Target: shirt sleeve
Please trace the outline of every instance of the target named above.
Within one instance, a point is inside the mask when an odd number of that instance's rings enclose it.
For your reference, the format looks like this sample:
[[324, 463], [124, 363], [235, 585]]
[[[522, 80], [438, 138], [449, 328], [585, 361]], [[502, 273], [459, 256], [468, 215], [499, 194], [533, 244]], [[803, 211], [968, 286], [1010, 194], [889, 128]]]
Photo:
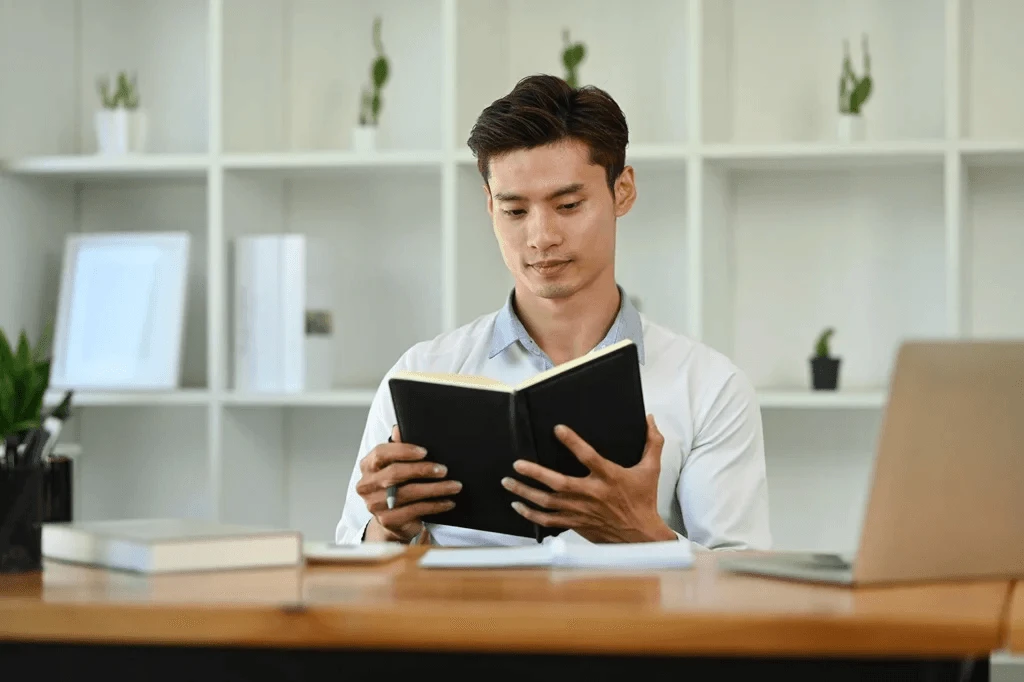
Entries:
[[683, 466], [677, 490], [688, 538], [695, 549], [769, 549], [771, 544], [764, 444], [761, 414], [753, 386], [742, 372], [735, 369], [724, 383], [714, 388], [698, 403], [693, 444]]
[[374, 447], [387, 441], [391, 434], [395, 419], [394, 409], [387, 383], [390, 377], [398, 367], [397, 363], [381, 382], [371, 403], [366, 424], [361, 439], [355, 464], [351, 473], [341, 517], [336, 527], [335, 542], [339, 544], [358, 544], [362, 542], [366, 528], [372, 517], [363, 500], [356, 491], [356, 486], [361, 477], [359, 464]]

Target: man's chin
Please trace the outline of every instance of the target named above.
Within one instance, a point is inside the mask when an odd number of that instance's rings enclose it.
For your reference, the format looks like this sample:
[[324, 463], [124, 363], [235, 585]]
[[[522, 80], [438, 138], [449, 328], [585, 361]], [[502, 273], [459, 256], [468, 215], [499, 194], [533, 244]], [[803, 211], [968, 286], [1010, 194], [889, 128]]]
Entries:
[[559, 299], [568, 298], [576, 292], [578, 288], [569, 283], [559, 283], [553, 282], [540, 284], [533, 287], [533, 291], [538, 297], [548, 299]]

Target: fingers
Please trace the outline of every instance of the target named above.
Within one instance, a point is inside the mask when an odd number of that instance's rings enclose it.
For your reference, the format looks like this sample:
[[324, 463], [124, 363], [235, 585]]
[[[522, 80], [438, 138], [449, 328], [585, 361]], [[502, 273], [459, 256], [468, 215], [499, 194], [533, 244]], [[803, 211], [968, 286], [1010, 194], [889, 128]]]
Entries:
[[562, 513], [555, 513], [543, 512], [531, 509], [526, 505], [518, 501], [511, 504], [515, 511], [527, 519], [543, 527], [568, 528], [572, 527], [573, 523], [570, 517]]
[[[564, 475], [530, 461], [524, 460], [518, 460], [513, 463], [513, 467], [518, 473], [536, 480], [557, 492], [577, 493], [581, 492], [582, 484], [578, 479]], [[507, 479], [517, 483], [514, 479]]]
[[394, 424], [392, 430], [391, 437], [393, 442], [397, 443], [401, 443], [401, 438], [399, 429], [397, 424]]
[[380, 471], [363, 476], [355, 487], [358, 495], [365, 496], [393, 485], [398, 485], [414, 479], [430, 479], [443, 478], [447, 473], [447, 468], [442, 465], [429, 462], [410, 462], [399, 461], [390, 464]]
[[379, 523], [387, 529], [398, 528], [413, 522], [424, 516], [440, 513], [452, 509], [456, 504], [451, 500], [427, 500], [397, 507], [392, 510], [385, 510], [375, 515]]
[[396, 443], [378, 445], [370, 455], [363, 459], [369, 461], [367, 465], [369, 471], [378, 471], [395, 462], [421, 460], [427, 455], [425, 448], [408, 444]]
[[593, 473], [601, 474], [609, 472], [614, 465], [599, 454], [577, 434], [570, 427], [563, 425], [557, 425], [554, 430], [556, 436], [576, 457], [582, 463]]
[[570, 508], [571, 504], [566, 498], [531, 487], [511, 477], [505, 477], [501, 482], [504, 487], [511, 492], [543, 508], [553, 510], [565, 510]]
[[653, 414], [647, 415], [647, 441], [641, 462], [649, 462], [660, 467], [660, 461], [665, 439], [657, 427]]
[[[446, 497], [458, 494], [462, 488], [462, 483], [450, 480], [431, 483], [412, 483], [398, 487], [395, 508], [427, 499]], [[367, 507], [371, 513], [378, 514], [388, 510], [385, 496], [379, 492], [367, 498]]]

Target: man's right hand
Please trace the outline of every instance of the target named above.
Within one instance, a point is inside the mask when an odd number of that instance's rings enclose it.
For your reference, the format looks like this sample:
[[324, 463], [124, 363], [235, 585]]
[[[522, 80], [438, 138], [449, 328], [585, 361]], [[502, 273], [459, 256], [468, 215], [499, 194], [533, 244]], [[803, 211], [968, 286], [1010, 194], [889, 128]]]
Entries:
[[[414, 479], [443, 479], [447, 472], [445, 467], [425, 460], [426, 452], [423, 448], [401, 442], [398, 427], [393, 426], [392, 442], [379, 444], [360, 461], [361, 477], [355, 488], [373, 516], [366, 530], [365, 539], [369, 541], [391, 541], [408, 542], [423, 530], [421, 517], [449, 510], [455, 506], [452, 500], [438, 499], [458, 493], [462, 487], [460, 482], [447, 480], [402, 484]], [[392, 485], [398, 485], [394, 509], [388, 509], [385, 490]]]

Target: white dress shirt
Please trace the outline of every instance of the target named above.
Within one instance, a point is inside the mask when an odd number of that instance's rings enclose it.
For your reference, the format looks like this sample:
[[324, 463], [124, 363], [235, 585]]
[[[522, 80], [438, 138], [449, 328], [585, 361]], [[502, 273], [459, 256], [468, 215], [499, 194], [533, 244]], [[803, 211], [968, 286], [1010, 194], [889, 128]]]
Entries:
[[[692, 542], [694, 549], [769, 549], [771, 542], [762, 425], [755, 393], [747, 378], [721, 353], [656, 324], [640, 314], [620, 288], [621, 306], [614, 324], [595, 350], [629, 337], [638, 347], [645, 405], [665, 439], [657, 499], [658, 513], [681, 540]], [[452, 331], [417, 344], [404, 353], [383, 378], [372, 402], [336, 535], [338, 544], [359, 543], [372, 516], [355, 490], [360, 474], [358, 463], [374, 446], [387, 441], [396, 420], [386, 380], [399, 370], [475, 374], [514, 384], [552, 367], [552, 362], [530, 337], [513, 310], [511, 293], [503, 307]], [[434, 543], [442, 545], [512, 545], [536, 543], [533, 539], [433, 524], [429, 528]], [[566, 539], [584, 540], [572, 531], [564, 531]]]

